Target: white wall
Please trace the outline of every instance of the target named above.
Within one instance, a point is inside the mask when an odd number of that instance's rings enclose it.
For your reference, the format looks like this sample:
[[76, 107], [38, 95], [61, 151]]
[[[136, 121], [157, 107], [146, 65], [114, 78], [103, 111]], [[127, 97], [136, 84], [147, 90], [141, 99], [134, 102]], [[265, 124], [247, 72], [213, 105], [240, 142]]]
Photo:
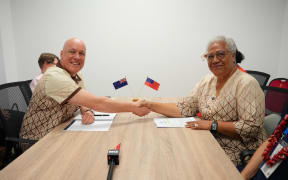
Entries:
[[283, 77], [288, 78], [288, 1], [286, 1], [285, 11], [284, 12], [284, 16], [282, 32], [282, 37], [280, 53], [280, 58], [279, 67], [277, 75], [277, 77]]
[[[6, 75], [4, 60], [2, 48], [2, 46], [1, 35], [0, 37], [0, 84], [6, 83]], [[0, 30], [0, 34], [1, 34], [1, 28]]]
[[[37, 75], [40, 71], [36, 62], [40, 53], [45, 52], [59, 53], [65, 40], [71, 37], [78, 37], [84, 40], [87, 46], [87, 53], [86, 64], [83, 70], [88, 90], [98, 95], [126, 96], [139, 95], [138, 91], [142, 89], [140, 96], [185, 96], [203, 76], [209, 72], [206, 62], [202, 62], [200, 57], [205, 50], [207, 42], [216, 35], [223, 34], [234, 38], [240, 51], [244, 52], [246, 59], [241, 66], [247, 69], [265, 71], [275, 76], [284, 70], [279, 70], [280, 48], [284, 48], [281, 43], [283, 27], [285, 7], [287, 1], [283, 0], [274, 1], [268, 0], [138, 0], [64, 0], [60, 1], [54, 0], [47, 1], [43, 0], [11, 0], [11, 9], [17, 60], [20, 79], [29, 79]], [[161, 83], [160, 90], [157, 92], [143, 86], [146, 75]], [[129, 86], [116, 91], [113, 90], [112, 82], [121, 79], [123, 75], [127, 77]]]
[[17, 69], [19, 64], [16, 61], [15, 49], [14, 42], [14, 31], [13, 31], [11, 15], [10, 2], [9, 0], [1, 0], [0, 3], [0, 67], [0, 76], [1, 76], [0, 80], [0, 84], [4, 83], [9, 82], [17, 81], [19, 77], [18, 76], [18, 69]]

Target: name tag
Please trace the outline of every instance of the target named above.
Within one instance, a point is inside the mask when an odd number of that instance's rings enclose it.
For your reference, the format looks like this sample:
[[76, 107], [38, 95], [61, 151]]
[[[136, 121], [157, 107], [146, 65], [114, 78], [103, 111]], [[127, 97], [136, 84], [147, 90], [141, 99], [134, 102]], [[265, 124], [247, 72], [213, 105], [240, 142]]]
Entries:
[[[280, 160], [280, 161], [276, 163], [271, 167], [266, 164], [268, 163], [264, 163], [261, 168], [260, 168], [263, 173], [267, 179], [271, 176], [273, 172], [277, 169], [280, 164], [281, 164], [282, 160]], [[280, 143], [276, 146], [276, 147], [273, 152], [270, 156], [270, 158], [271, 158], [280, 151], [283, 147]]]

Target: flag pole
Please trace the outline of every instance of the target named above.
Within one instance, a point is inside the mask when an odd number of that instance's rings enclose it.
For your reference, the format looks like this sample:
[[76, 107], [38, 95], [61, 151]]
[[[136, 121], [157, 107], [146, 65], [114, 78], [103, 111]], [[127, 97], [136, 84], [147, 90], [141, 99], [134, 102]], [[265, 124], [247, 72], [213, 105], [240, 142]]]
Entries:
[[140, 97], [142, 91], [144, 86], [145, 86], [145, 83], [148, 77], [148, 75], [144, 83], [138, 93], [138, 97]]
[[127, 82], [130, 92], [133, 98], [134, 97], [135, 97], [133, 92], [132, 87], [131, 89], [128, 83], [128, 79], [127, 81], [126, 75], [125, 78]]

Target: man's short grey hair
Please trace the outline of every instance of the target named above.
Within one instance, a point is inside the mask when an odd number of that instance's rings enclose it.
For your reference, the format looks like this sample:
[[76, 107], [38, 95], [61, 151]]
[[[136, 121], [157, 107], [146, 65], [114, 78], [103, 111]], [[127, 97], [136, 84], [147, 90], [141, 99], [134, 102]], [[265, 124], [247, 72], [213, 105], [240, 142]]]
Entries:
[[237, 47], [233, 39], [231, 38], [230, 38], [223, 36], [216, 36], [214, 39], [210, 40], [207, 46], [207, 52], [209, 48], [213, 43], [218, 42], [224, 42], [226, 43], [226, 47], [231, 54], [236, 54]]

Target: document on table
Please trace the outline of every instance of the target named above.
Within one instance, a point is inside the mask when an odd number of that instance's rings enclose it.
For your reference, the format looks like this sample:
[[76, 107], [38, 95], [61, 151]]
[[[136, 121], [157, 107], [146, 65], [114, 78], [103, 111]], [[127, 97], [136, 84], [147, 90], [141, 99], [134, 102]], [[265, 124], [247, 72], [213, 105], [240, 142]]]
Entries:
[[82, 120], [78, 119], [74, 119], [76, 120], [72, 120], [72, 122], [63, 130], [72, 131], [109, 131], [111, 125], [113, 121], [114, 120], [103, 120], [105, 121], [99, 120], [95, 120], [94, 123], [88, 125], [82, 124]]
[[111, 125], [116, 115], [116, 113], [108, 113], [98, 112], [94, 111], [94, 116], [95, 120], [94, 123], [88, 125], [82, 124], [82, 117], [80, 114], [76, 116], [68, 126], [64, 128], [64, 130], [71, 131], [109, 131]]
[[154, 118], [154, 121], [156, 125], [156, 127], [161, 128], [174, 128], [185, 127], [186, 123], [187, 122], [191, 121], [195, 121], [195, 118], [194, 117], [191, 117], [187, 118]]

